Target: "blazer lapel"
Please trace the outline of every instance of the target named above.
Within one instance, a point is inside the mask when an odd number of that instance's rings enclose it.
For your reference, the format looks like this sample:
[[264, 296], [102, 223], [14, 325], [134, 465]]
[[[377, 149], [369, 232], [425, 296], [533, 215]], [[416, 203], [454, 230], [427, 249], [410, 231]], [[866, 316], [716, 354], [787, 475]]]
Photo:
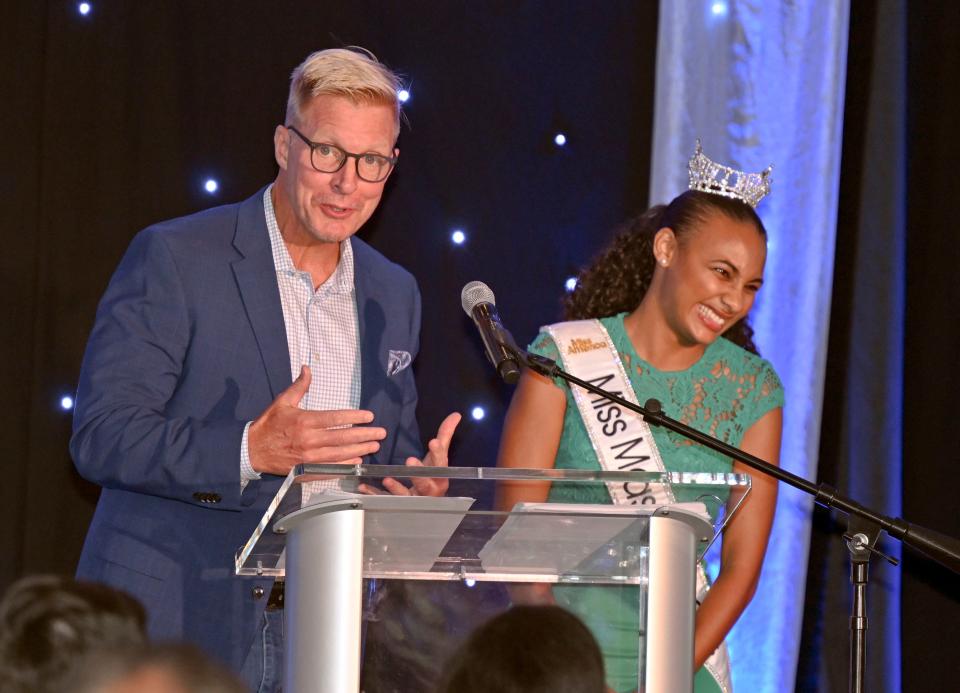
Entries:
[[351, 239], [354, 258], [354, 278], [359, 338], [361, 353], [361, 386], [360, 409], [369, 409], [372, 395], [382, 387], [381, 381], [385, 378], [385, 363], [381, 363], [381, 349], [386, 323], [386, 318], [380, 303], [377, 299], [379, 295], [379, 284], [367, 264], [367, 249], [362, 243]]
[[257, 342], [266, 371], [273, 399], [291, 384], [290, 359], [276, 274], [264, 212], [261, 191], [241, 204], [239, 210], [234, 245], [243, 257], [232, 264], [240, 295]]

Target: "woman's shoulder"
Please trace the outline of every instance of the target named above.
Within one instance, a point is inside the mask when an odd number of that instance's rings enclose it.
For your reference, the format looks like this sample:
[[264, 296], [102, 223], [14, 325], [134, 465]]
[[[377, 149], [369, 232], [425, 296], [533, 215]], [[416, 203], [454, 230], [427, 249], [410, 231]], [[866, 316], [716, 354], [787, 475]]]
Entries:
[[735, 363], [742, 364], [745, 369], [756, 371], [767, 369], [775, 371], [772, 363], [758, 354], [749, 351], [724, 337], [721, 337], [714, 342], [711, 350], [715, 355], [720, 357], [727, 361]]
[[757, 385], [761, 396], [768, 396], [775, 393], [782, 397], [783, 385], [772, 363], [759, 355], [751, 352], [721, 336], [712, 346], [710, 351], [713, 358], [705, 359], [707, 368], [716, 369], [720, 363], [724, 369], [730, 369], [728, 374], [739, 376], [738, 380], [745, 378], [754, 381]]

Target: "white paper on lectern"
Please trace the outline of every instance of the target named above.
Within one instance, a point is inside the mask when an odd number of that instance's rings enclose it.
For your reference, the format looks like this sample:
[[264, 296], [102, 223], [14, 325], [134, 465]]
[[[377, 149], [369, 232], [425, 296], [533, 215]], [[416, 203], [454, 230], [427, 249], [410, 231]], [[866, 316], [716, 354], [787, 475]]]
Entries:
[[521, 503], [515, 505], [510, 516], [479, 553], [479, 557], [485, 570], [492, 572], [547, 573], [555, 575], [576, 574], [585, 569], [584, 563], [600, 549], [613, 541], [618, 535], [639, 536], [647, 519], [657, 511], [665, 507], [692, 512], [710, 521], [705, 505], [699, 502], [664, 505], [626, 506], [607, 504]]

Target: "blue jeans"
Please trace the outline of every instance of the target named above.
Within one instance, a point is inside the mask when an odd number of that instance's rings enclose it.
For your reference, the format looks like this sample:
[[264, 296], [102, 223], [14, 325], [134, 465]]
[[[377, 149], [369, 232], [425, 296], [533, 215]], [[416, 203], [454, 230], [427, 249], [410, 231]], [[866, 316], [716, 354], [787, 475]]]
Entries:
[[283, 610], [264, 610], [263, 615], [263, 626], [256, 636], [240, 673], [240, 678], [250, 691], [257, 693], [281, 693], [283, 673], [283, 645], [284, 641], [283, 626]]

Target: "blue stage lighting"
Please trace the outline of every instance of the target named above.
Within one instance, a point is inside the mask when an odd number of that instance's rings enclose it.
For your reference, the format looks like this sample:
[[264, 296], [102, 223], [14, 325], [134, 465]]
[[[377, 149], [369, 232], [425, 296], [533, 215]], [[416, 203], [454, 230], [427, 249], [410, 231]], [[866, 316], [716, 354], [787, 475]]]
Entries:
[[466, 240], [466, 236], [464, 232], [459, 229], [454, 229], [451, 234], [451, 241], [456, 245], [462, 245]]
[[719, 0], [711, 4], [711, 12], [713, 15], [718, 17], [726, 15], [728, 11], [728, 7], [727, 3]]
[[397, 93], [398, 100], [402, 103], [406, 103], [409, 99], [411, 95], [409, 90], [405, 89], [400, 89]]
[[89, 14], [92, 8], [91, 4], [86, 2], [82, 2], [78, 4], [78, 10], [80, 14], [85, 16]]
[[219, 187], [218, 182], [214, 179], [210, 178], [205, 181], [204, 186], [205, 191], [211, 194], [216, 193]]
[[577, 277], [569, 277], [565, 282], [565, 288], [568, 293], [574, 291], [577, 285]]
[[476, 421], [482, 421], [485, 417], [486, 413], [483, 407], [479, 406], [474, 406], [471, 410], [471, 417]]
[[74, 405], [74, 401], [73, 397], [68, 395], [63, 395], [60, 400], [60, 406], [64, 411], [68, 411], [72, 409]]
[[557, 146], [561, 146], [561, 147], [565, 145], [567, 141], [565, 134], [561, 133], [557, 133], [554, 138], [554, 142]]

